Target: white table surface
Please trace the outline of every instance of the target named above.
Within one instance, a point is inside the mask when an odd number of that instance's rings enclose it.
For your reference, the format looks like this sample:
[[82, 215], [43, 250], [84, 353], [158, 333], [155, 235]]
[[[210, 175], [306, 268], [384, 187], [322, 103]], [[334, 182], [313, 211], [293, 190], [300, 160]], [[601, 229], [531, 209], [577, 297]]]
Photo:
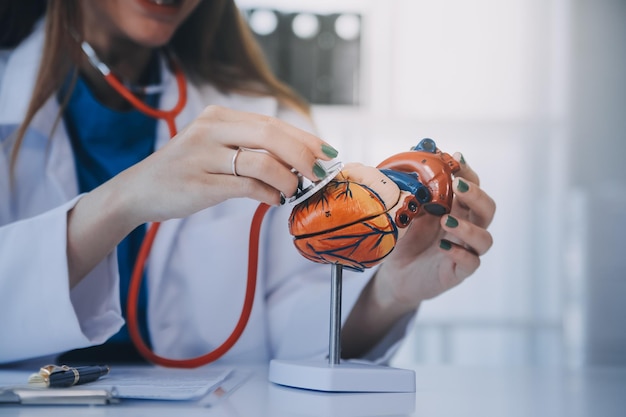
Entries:
[[267, 367], [240, 368], [236, 370], [232, 381], [246, 377], [245, 381], [226, 394], [211, 396], [199, 401], [185, 402], [123, 401], [119, 404], [91, 406], [34, 406], [0, 405], [0, 416], [86, 416], [168, 416], [181, 417], [186, 416], [231, 417], [334, 416], [421, 416], [428, 417], [449, 416], [514, 417], [518, 416], [547, 417], [563, 416], [626, 417], [626, 368], [593, 368], [574, 370], [563, 369], [428, 367], [416, 366], [416, 393], [400, 394], [321, 393], [277, 386], [267, 381]]

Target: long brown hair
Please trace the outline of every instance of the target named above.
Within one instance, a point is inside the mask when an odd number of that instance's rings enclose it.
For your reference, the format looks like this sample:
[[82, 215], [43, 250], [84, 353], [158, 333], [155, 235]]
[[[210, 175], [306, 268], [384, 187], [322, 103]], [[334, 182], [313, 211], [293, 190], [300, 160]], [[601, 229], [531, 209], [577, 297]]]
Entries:
[[[282, 103], [304, 113], [309, 114], [308, 104], [292, 90], [274, 76], [266, 63], [262, 52], [233, 0], [204, 0], [176, 32], [169, 45], [189, 75], [210, 82], [223, 92], [237, 92], [255, 95], [273, 95]], [[36, 114], [50, 97], [59, 89], [71, 70], [77, 66], [81, 52], [78, 43], [72, 36], [68, 28], [75, 28], [79, 36], [82, 29], [79, 0], [6, 0], [0, 7], [0, 22], [4, 28], [0, 37], [0, 48], [15, 46], [29, 34], [37, 21], [45, 14], [45, 38], [42, 57], [32, 96], [25, 116], [16, 134], [11, 156], [11, 168], [15, 165], [18, 153], [27, 128]]]

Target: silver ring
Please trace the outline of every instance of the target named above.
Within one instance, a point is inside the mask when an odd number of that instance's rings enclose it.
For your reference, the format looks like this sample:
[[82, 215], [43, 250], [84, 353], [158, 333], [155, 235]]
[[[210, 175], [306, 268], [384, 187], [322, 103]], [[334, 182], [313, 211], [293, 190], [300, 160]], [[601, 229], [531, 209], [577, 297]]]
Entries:
[[243, 149], [244, 148], [239, 147], [235, 152], [232, 158], [231, 165], [232, 174], [236, 177], [239, 176], [236, 169], [236, 161], [241, 151], [242, 153]]

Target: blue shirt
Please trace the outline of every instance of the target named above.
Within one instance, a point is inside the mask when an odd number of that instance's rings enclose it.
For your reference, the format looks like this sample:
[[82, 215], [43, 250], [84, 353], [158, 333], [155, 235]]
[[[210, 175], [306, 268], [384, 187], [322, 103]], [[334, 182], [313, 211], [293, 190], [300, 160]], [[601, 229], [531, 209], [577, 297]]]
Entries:
[[[90, 191], [107, 181], [122, 171], [144, 159], [154, 151], [157, 121], [135, 109], [124, 111], [113, 110], [101, 104], [93, 94], [84, 79], [79, 76], [63, 116], [73, 148], [79, 189], [81, 193]], [[137, 255], [145, 233], [145, 224], [131, 232], [117, 247], [120, 281], [120, 293], [123, 316], [126, 317], [126, 303], [130, 279]], [[138, 318], [144, 338], [148, 344], [146, 318], [146, 309], [147, 301], [145, 279], [139, 297]], [[122, 329], [106, 343], [122, 343], [131, 341], [126, 324]], [[145, 103], [152, 107], [158, 107], [159, 94], [146, 95]], [[157, 71], [156, 77], [161, 78]]]

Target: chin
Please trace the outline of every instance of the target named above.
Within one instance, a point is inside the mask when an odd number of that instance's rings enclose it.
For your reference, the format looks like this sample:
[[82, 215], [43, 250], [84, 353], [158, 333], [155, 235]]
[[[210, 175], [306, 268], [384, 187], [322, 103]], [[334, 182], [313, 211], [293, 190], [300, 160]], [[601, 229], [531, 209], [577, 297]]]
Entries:
[[137, 43], [147, 46], [156, 47], [166, 45], [174, 34], [176, 30], [180, 25], [198, 4], [198, 0], [135, 0], [134, 4], [136, 13], [131, 14], [134, 18], [130, 35]]
[[197, 0], [135, 0], [134, 7], [143, 15], [152, 19], [165, 22], [176, 22], [180, 23], [197, 5], [199, 1]]
[[171, 28], [151, 28], [148, 30], [146, 29], [138, 31], [134, 36], [130, 35], [136, 43], [143, 46], [153, 48], [157, 47], [161, 47], [167, 45], [173, 36], [175, 30]]

